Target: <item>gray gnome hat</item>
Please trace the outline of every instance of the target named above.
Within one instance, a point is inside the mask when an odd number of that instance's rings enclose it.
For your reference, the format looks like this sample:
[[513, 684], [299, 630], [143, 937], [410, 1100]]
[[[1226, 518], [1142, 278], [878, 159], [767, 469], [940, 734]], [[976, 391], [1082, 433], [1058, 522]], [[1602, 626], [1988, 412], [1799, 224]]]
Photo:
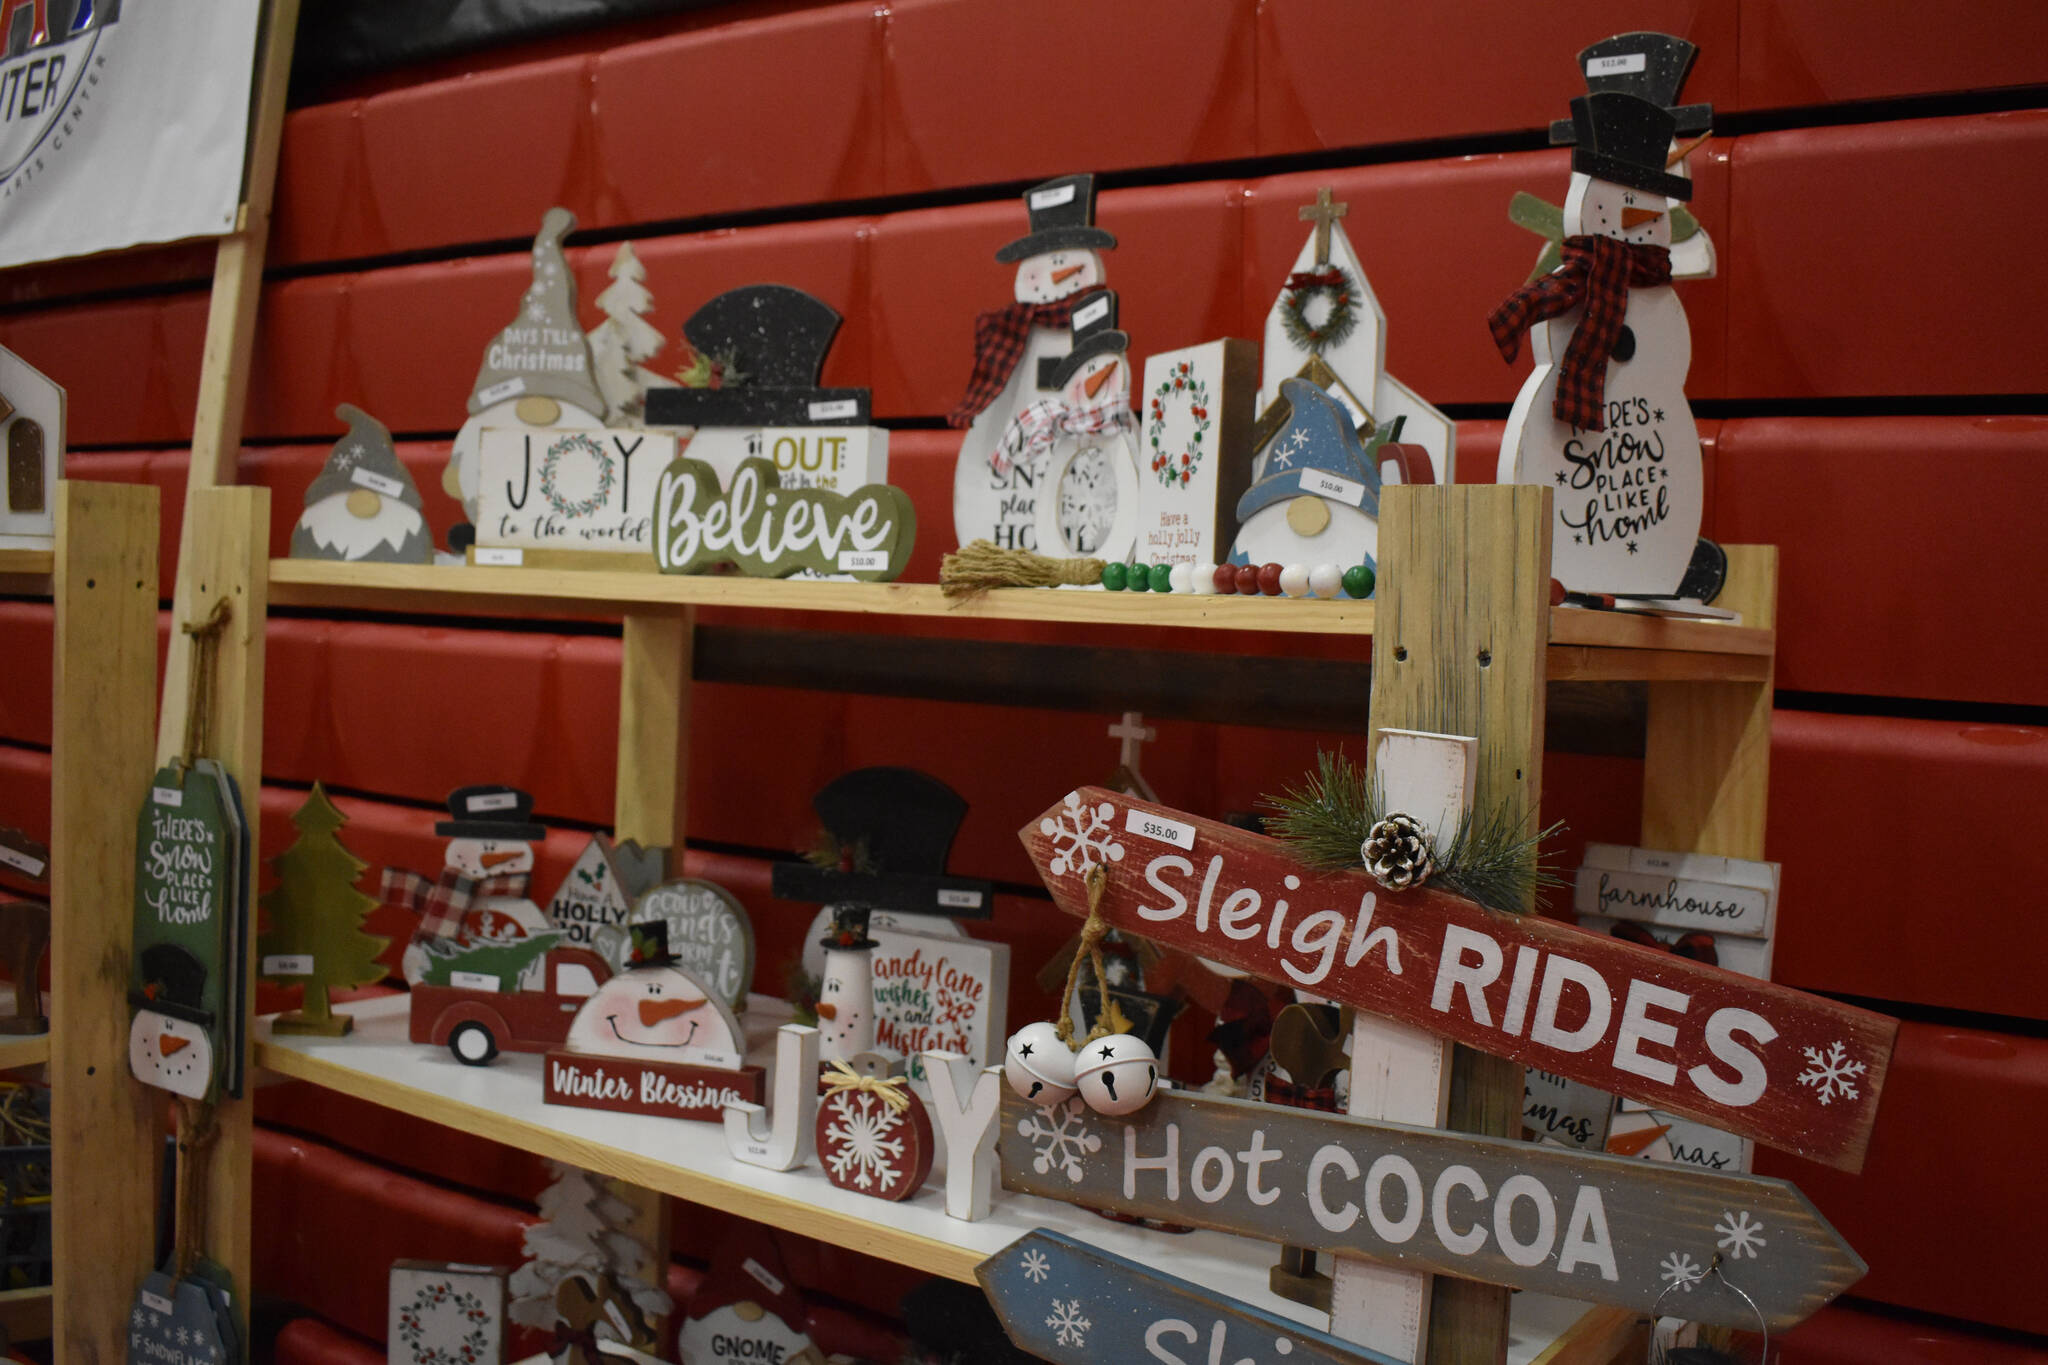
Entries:
[[417, 510], [425, 510], [414, 480], [396, 455], [388, 429], [374, 417], [351, 404], [342, 403], [336, 409], [336, 416], [348, 426], [348, 432], [335, 443], [323, 468], [306, 493], [303, 506], [309, 507], [331, 496], [361, 487], [388, 497], [394, 497]]
[[505, 399], [534, 395], [549, 397], [577, 407], [603, 420], [609, 408], [594, 380], [588, 341], [578, 321], [576, 282], [562, 251], [562, 239], [577, 226], [575, 215], [563, 207], [549, 208], [531, 246], [532, 280], [521, 301], [519, 314], [488, 345], [467, 406], [472, 416]]

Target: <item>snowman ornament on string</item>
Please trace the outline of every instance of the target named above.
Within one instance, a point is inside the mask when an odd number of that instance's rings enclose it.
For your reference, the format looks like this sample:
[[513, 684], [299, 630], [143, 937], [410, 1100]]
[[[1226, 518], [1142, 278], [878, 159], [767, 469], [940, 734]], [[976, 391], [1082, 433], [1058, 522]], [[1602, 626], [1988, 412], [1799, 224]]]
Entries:
[[1675, 595], [1696, 550], [1703, 511], [1704, 485], [1698, 434], [1683, 388], [1692, 353], [1687, 318], [1670, 284], [1670, 208], [1691, 197], [1692, 181], [1670, 172], [1674, 115], [1653, 102], [1620, 91], [1599, 91], [1573, 100], [1573, 176], [1564, 208], [1563, 266], [1517, 290], [1488, 319], [1502, 356], [1512, 361], [1526, 330], [1535, 367], [1518, 394], [1503, 436], [1497, 480], [1553, 488], [1553, 574], [1568, 590], [1654, 597]]

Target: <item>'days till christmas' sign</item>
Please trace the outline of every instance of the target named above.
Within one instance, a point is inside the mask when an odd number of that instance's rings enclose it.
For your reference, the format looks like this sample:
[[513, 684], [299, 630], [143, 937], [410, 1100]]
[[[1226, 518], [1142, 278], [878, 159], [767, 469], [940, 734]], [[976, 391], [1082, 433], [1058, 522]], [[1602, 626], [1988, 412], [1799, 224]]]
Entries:
[[480, 439], [480, 479], [476, 528], [478, 545], [606, 552], [646, 553], [652, 546], [652, 521], [657, 481], [675, 454], [674, 436], [640, 430], [556, 430], [515, 428], [485, 428]]
[[[998, 1147], [1005, 1188], [1130, 1215], [1226, 1231], [1548, 1294], [1648, 1311], [1667, 1290], [1696, 1285], [1717, 1253], [1774, 1330], [1798, 1323], [1862, 1277], [1867, 1267], [1793, 1185], [1781, 1180], [1704, 1172], [1526, 1143], [1182, 1092], [1163, 1092], [1139, 1112], [1121, 1121], [1066, 1109], [1042, 1109], [1006, 1094]], [[1734, 1296], [1702, 1296], [1684, 1308], [1702, 1322], [1753, 1326], [1751, 1309]], [[1074, 1154], [1044, 1161], [1048, 1149], [1063, 1144]]]
[[742, 461], [723, 493], [714, 469], [703, 461], [683, 456], [673, 461], [661, 476], [656, 496], [656, 555], [663, 573], [698, 573], [720, 564], [733, 564], [750, 577], [784, 577], [802, 570], [847, 575], [862, 581], [891, 581], [902, 573], [915, 539], [916, 516], [908, 495], [888, 484], [869, 485], [844, 495], [823, 489], [783, 489], [773, 463], [757, 457]]
[[1087, 872], [1100, 865], [1108, 872], [1099, 912], [1115, 928], [1417, 1027], [1522, 1064], [1555, 1073], [1851, 1171], [1861, 1169], [1897, 1028], [1896, 1020], [1536, 916], [1507, 916], [1429, 887], [1390, 893], [1362, 870], [1315, 871], [1296, 860], [1285, 843], [1092, 786], [1071, 794], [1019, 833], [1058, 906], [1078, 918], [1088, 914]]

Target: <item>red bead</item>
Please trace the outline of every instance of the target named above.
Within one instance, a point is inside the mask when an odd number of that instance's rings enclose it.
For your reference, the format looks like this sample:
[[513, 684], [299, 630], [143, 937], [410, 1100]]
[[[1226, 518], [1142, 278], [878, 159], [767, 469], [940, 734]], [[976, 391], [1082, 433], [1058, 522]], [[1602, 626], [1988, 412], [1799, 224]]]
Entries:
[[1235, 571], [1234, 580], [1237, 592], [1246, 595], [1255, 595], [1259, 592], [1258, 571], [1254, 566], [1246, 565], [1238, 567]]
[[1275, 596], [1281, 593], [1280, 581], [1282, 566], [1277, 563], [1267, 563], [1256, 570], [1256, 581], [1259, 589], [1264, 595]]
[[1212, 578], [1215, 592], [1222, 595], [1234, 595], [1237, 591], [1237, 567], [1227, 564], [1215, 566]]

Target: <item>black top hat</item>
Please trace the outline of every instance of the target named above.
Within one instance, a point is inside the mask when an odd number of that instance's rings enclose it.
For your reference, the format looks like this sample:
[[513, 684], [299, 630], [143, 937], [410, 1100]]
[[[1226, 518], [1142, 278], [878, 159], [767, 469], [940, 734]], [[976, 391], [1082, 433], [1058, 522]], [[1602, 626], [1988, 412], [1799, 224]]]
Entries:
[[868, 949], [877, 946], [877, 941], [869, 936], [870, 906], [856, 904], [843, 903], [832, 906], [833, 922], [819, 945], [829, 949]]
[[1029, 216], [1030, 232], [1002, 247], [995, 255], [996, 262], [1010, 264], [1034, 255], [1064, 249], [1114, 249], [1118, 243], [1114, 235], [1094, 225], [1094, 175], [1083, 173], [1054, 178], [1031, 188], [1023, 195]]
[[837, 867], [822, 867], [804, 861], [774, 863], [772, 873], [773, 894], [783, 899], [980, 919], [993, 915], [993, 885], [987, 881], [945, 875], [951, 845], [967, 810], [965, 801], [942, 781], [916, 770], [898, 767], [873, 767], [851, 771], [828, 783], [813, 799], [813, 808], [833, 843], [866, 856], [843, 858]]
[[1072, 313], [1071, 349], [1052, 372], [1050, 387], [1062, 387], [1091, 359], [1101, 354], [1126, 352], [1129, 342], [1128, 334], [1118, 329], [1118, 296], [1113, 290], [1098, 289], [1077, 301]]
[[459, 788], [450, 794], [446, 803], [453, 819], [437, 822], [434, 832], [440, 837], [535, 841], [546, 837], [546, 827], [531, 821], [533, 799], [530, 794], [513, 787], [495, 784], [478, 784]]
[[[1707, 130], [1712, 124], [1712, 104], [1677, 105], [1677, 100], [1699, 49], [1692, 42], [1670, 35], [1652, 32], [1630, 32], [1605, 39], [1582, 50], [1578, 57], [1589, 93], [1613, 91], [1635, 95], [1667, 109], [1673, 114], [1675, 134], [1690, 137]], [[1550, 140], [1554, 145], [1569, 145], [1576, 139], [1573, 121], [1568, 119], [1552, 122]]]
[[1597, 92], [1573, 99], [1571, 106], [1575, 132], [1572, 169], [1602, 180], [1683, 201], [1691, 199], [1692, 181], [1665, 171], [1666, 152], [1673, 136], [1674, 118], [1668, 110], [1633, 95], [1617, 92]]
[[730, 357], [743, 379], [720, 389], [661, 387], [650, 390], [644, 418], [648, 425], [856, 425], [867, 422], [871, 398], [868, 389], [819, 387], [826, 356], [843, 319], [829, 304], [793, 286], [760, 283], [730, 290], [704, 303], [683, 325], [684, 338], [703, 356]]
[[624, 964], [626, 968], [671, 966], [680, 960], [670, 951], [668, 937], [669, 924], [662, 919], [628, 925], [629, 943], [628, 954]]
[[141, 952], [141, 972], [144, 988], [130, 994], [131, 1004], [200, 1026], [211, 1027], [214, 1021], [213, 1012], [201, 1005], [207, 972], [203, 963], [187, 949], [174, 943], [155, 943]]

